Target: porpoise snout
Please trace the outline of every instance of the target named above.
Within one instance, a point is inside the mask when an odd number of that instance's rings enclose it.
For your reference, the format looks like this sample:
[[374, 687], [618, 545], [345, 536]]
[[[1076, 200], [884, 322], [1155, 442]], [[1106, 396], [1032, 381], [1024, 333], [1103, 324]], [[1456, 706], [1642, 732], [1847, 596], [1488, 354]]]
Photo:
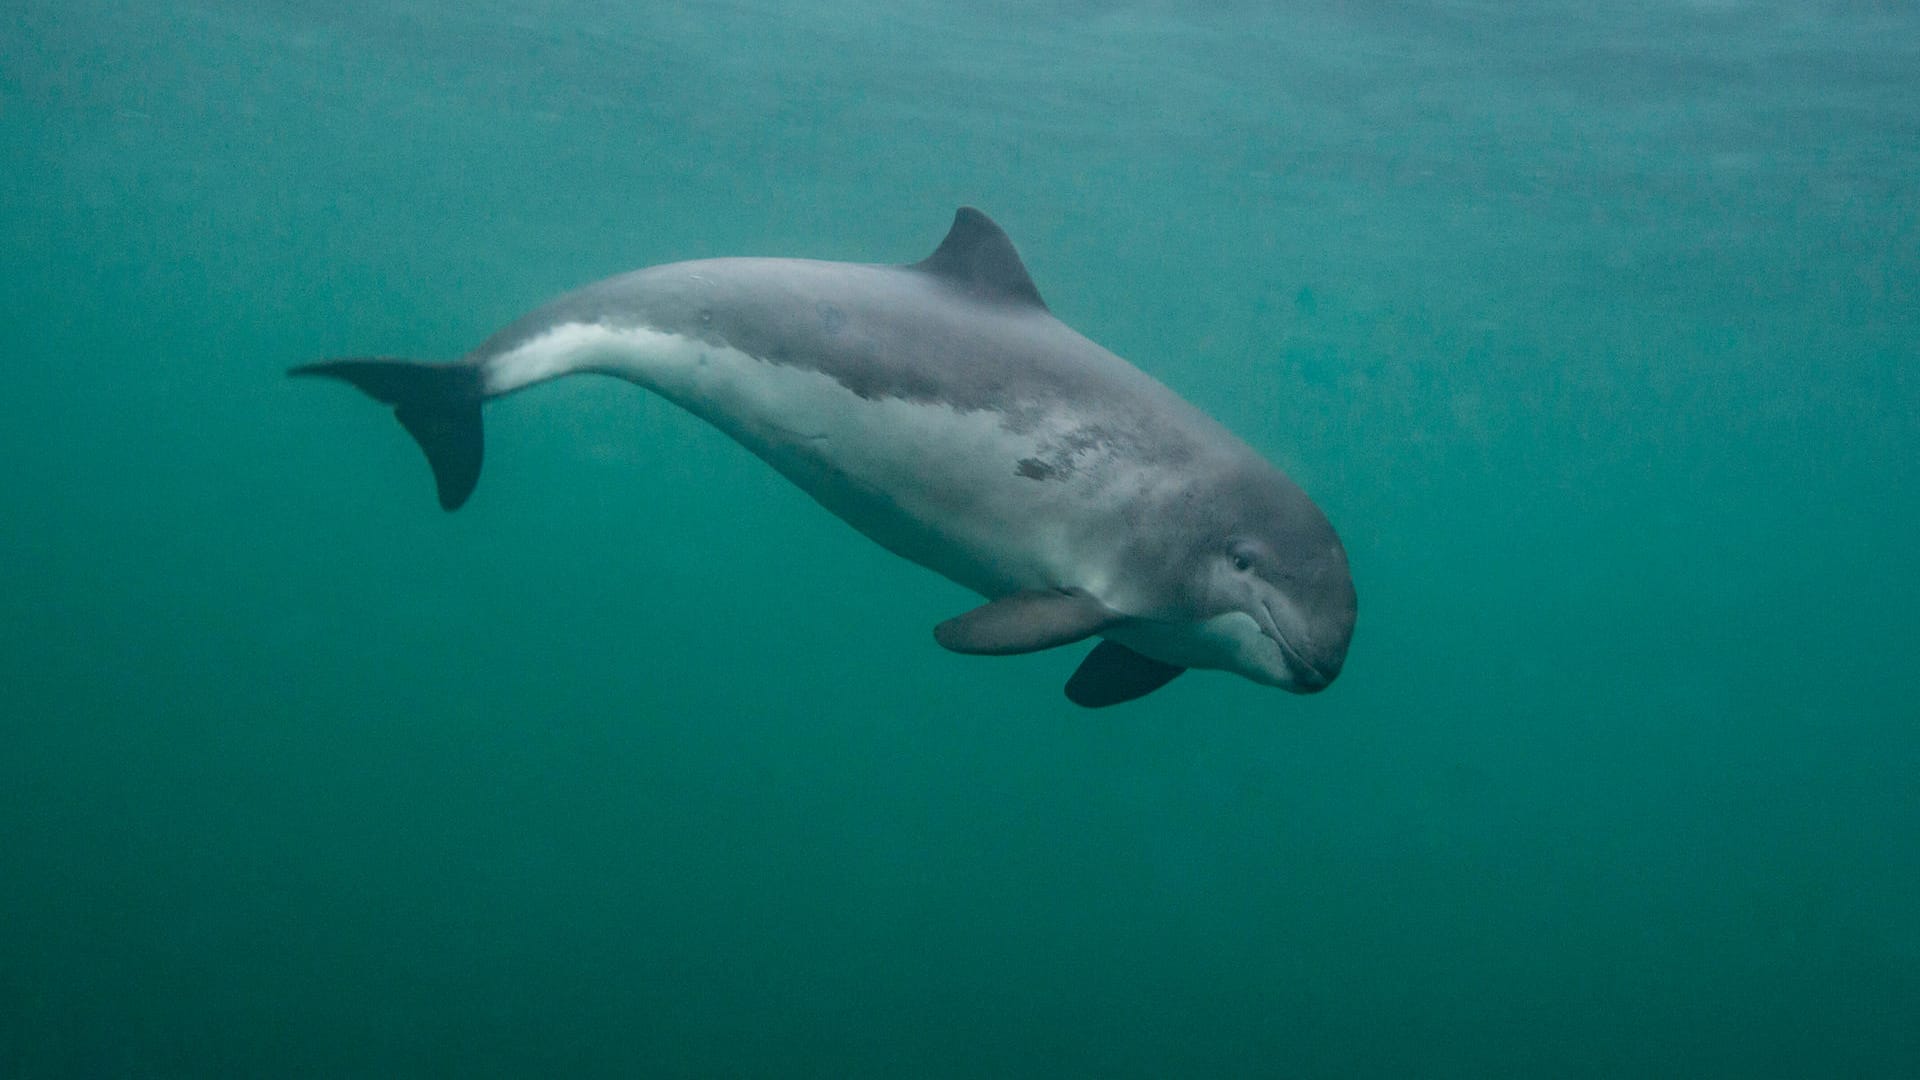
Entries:
[[1350, 579], [1343, 576], [1345, 585], [1339, 598], [1317, 619], [1310, 636], [1296, 647], [1300, 658], [1311, 671], [1308, 678], [1302, 679], [1303, 692], [1314, 692], [1326, 688], [1341, 672], [1348, 652], [1357, 615], [1357, 607]]
[[1323, 690], [1337, 678], [1343, 668], [1357, 617], [1357, 601], [1343, 555], [1319, 578], [1323, 584], [1312, 604], [1312, 614], [1306, 621], [1304, 633], [1286, 642], [1289, 662], [1294, 674], [1294, 688], [1301, 693], [1313, 693]]

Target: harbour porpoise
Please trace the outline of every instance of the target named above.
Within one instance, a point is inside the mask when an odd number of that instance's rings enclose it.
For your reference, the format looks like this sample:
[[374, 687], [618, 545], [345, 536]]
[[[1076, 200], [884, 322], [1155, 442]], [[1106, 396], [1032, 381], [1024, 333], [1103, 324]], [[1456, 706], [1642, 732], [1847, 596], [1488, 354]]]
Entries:
[[1326, 516], [1300, 487], [1231, 432], [1161, 384], [1052, 316], [1006, 234], [978, 209], [962, 208], [936, 251], [913, 265], [858, 264], [783, 258], [726, 258], [666, 264], [616, 276], [563, 295], [510, 324], [457, 361], [430, 363], [383, 357], [332, 359], [292, 368], [291, 375], [338, 378], [389, 406], [428, 457], [443, 508], [457, 510], [473, 492], [482, 466], [482, 403], [547, 380], [580, 372], [613, 375], [655, 391], [728, 434], [877, 544], [984, 596], [985, 604], [935, 626], [935, 640], [957, 653], [1013, 655], [1101, 638], [1065, 686], [1069, 699], [1087, 707], [1114, 705], [1155, 691], [1188, 668], [1219, 669], [1302, 694], [1324, 689], [1342, 670], [1358, 610], [1346, 554]]

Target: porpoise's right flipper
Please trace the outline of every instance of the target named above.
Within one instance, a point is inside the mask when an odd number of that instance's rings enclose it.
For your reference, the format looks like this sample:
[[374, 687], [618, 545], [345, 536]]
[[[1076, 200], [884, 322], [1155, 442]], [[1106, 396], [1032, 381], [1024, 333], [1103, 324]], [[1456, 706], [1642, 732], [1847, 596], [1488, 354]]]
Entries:
[[465, 503], [477, 484], [483, 459], [482, 394], [479, 369], [465, 362], [438, 364], [390, 358], [347, 358], [322, 361], [291, 368], [289, 376], [323, 376], [347, 382], [377, 401], [394, 406], [395, 416], [425, 453], [435, 478], [440, 505], [449, 512]]
[[1145, 656], [1111, 639], [1099, 643], [1087, 656], [1065, 686], [1066, 696], [1075, 704], [1090, 708], [1099, 708], [1123, 703], [1146, 695], [1165, 685], [1188, 669]]
[[1089, 594], [1076, 589], [1026, 590], [993, 601], [938, 625], [933, 632], [939, 644], [952, 651], [969, 654], [1006, 655], [1034, 652], [1080, 641], [1123, 620], [1123, 616], [1109, 608]]

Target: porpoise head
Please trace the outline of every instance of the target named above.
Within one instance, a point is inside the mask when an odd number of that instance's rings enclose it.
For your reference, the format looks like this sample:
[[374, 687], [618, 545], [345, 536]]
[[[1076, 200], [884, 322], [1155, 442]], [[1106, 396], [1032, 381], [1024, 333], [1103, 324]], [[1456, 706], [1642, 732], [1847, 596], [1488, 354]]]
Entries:
[[1325, 689], [1341, 671], [1356, 621], [1357, 601], [1344, 548], [1324, 514], [1296, 484], [1264, 461], [1249, 461], [1187, 491], [1169, 515], [1179, 542], [1162, 549], [1159, 572], [1173, 625], [1159, 634], [1158, 650], [1169, 661], [1232, 671], [1256, 682], [1304, 694]]

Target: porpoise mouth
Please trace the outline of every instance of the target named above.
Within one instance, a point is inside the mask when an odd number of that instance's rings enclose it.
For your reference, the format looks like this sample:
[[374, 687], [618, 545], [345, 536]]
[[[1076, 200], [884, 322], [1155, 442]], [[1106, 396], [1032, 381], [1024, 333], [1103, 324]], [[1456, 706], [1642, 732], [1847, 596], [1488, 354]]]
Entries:
[[1278, 621], [1268, 604], [1263, 600], [1260, 604], [1260, 612], [1266, 617], [1261, 626], [1263, 633], [1276, 643], [1290, 666], [1300, 678], [1295, 679], [1302, 693], [1316, 692], [1326, 688], [1332, 680], [1311, 663], [1293, 646], [1279, 630]]

